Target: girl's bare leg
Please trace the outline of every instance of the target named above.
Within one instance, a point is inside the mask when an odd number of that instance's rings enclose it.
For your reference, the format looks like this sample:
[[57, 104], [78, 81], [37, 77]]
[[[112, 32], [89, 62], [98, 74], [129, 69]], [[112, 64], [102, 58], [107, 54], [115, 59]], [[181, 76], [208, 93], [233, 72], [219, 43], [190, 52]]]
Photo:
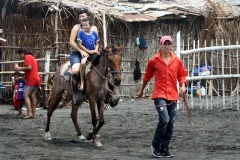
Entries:
[[83, 58], [81, 62], [80, 71], [80, 90], [83, 91], [84, 89], [84, 79], [86, 67], [86, 64], [87, 58]]

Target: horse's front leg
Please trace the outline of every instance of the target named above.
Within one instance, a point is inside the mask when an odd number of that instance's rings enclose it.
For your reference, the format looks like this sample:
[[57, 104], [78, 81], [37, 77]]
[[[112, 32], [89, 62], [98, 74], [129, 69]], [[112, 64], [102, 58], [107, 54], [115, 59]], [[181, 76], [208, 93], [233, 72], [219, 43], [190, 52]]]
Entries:
[[99, 137], [98, 138], [97, 134], [100, 129], [104, 124], [104, 100], [101, 100], [97, 102], [98, 113], [99, 115], [99, 121], [97, 121], [96, 113], [95, 108], [95, 104], [94, 107], [91, 107], [90, 105], [92, 117], [93, 131], [89, 133], [89, 135], [87, 139], [93, 139], [93, 141], [96, 147], [100, 147], [102, 146], [102, 142], [101, 144]]
[[96, 116], [95, 103], [96, 103], [94, 99], [90, 97], [89, 98], [89, 103], [91, 115], [92, 121], [93, 130], [90, 132], [89, 133], [87, 137], [86, 136], [87, 140], [91, 140], [92, 139], [94, 140], [96, 133], [97, 118]]
[[72, 108], [71, 117], [74, 124], [75, 129], [77, 133], [78, 138], [79, 136], [79, 141], [82, 142], [84, 142], [86, 139], [82, 134], [80, 130], [80, 128], [78, 124], [77, 117], [78, 110], [79, 106], [78, 105], [74, 105], [73, 103]]
[[104, 100], [99, 100], [101, 101], [97, 102], [98, 113], [99, 115], [99, 119], [98, 123], [96, 127], [96, 137], [94, 141], [94, 142], [97, 147], [101, 147], [102, 146], [102, 142], [101, 144], [100, 139], [97, 135], [98, 132], [104, 124], [105, 120], [104, 122]]
[[104, 124], [104, 100], [101, 100], [97, 102], [97, 105], [99, 117], [99, 121], [96, 127], [96, 135], [98, 132]]

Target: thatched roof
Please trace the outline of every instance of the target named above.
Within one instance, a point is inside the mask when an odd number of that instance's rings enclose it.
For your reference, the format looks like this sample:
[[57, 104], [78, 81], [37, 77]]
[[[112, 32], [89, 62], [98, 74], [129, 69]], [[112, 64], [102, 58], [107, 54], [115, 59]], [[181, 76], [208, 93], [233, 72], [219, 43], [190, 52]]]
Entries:
[[[220, 11], [224, 13], [225, 18], [233, 18], [237, 19], [240, 18], [240, 1], [238, 0], [175, 0], [182, 4], [187, 4], [195, 8], [196, 7], [201, 8], [200, 11], [212, 9], [210, 4], [212, 3], [216, 3], [214, 4], [221, 6], [222, 10]], [[204, 12], [202, 13], [207, 13], [205, 12]]]
[[[207, 17], [206, 11], [209, 10], [209, 3], [213, 2], [218, 3], [222, 6], [224, 15], [220, 18], [239, 19], [240, 15], [240, 0], [176, 0], [141, 0], [146, 3], [139, 3], [127, 2], [130, 1], [137, 1], [137, 0], [4, 0], [0, 2], [0, 12], [2, 12], [2, 8], [5, 2], [8, 1], [11, 3], [11, 7], [8, 7], [9, 13], [14, 13], [18, 11], [23, 14], [33, 12], [30, 14], [35, 15], [40, 14], [39, 11], [42, 11], [46, 13], [46, 9], [51, 9], [52, 4], [56, 6], [58, 1], [61, 1], [60, 7], [61, 11], [65, 13], [69, 13], [68, 9], [78, 10], [81, 8], [87, 8], [94, 14], [96, 18], [101, 18], [103, 11], [108, 16], [122, 21], [131, 22], [150, 21], [154, 21], [158, 19], [176, 19], [191, 18], [195, 16], [203, 16]], [[41, 17], [45, 17], [45, 15], [41, 15]], [[36, 14], [34, 11], [36, 8]]]
[[[71, 8], [73, 9], [88, 8], [94, 15], [99, 16], [104, 12], [108, 16], [117, 19], [130, 22], [145, 21], [154, 21], [161, 17], [162, 18], [172, 19], [172, 17], [177, 18], [184, 18], [187, 16], [201, 16], [202, 13], [196, 8], [194, 8], [188, 5], [183, 5], [177, 2], [167, 1], [162, 2], [158, 1], [154, 3], [133, 3], [126, 0], [115, 2], [108, 0], [90, 0], [92, 1], [86, 0], [61, 0], [60, 8]], [[34, 5], [42, 6], [46, 6], [57, 5], [58, 0], [20, 0], [19, 6]]]

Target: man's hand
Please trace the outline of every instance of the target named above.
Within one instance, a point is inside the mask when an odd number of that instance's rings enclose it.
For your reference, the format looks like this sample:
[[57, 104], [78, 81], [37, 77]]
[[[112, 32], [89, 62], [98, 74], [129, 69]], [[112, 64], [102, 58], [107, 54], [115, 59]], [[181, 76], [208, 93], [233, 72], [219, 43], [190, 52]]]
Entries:
[[180, 89], [179, 94], [181, 95], [185, 93], [186, 92], [185, 83], [183, 83]]
[[140, 89], [137, 93], [136, 97], [137, 96], [139, 98], [143, 96], [143, 91]]

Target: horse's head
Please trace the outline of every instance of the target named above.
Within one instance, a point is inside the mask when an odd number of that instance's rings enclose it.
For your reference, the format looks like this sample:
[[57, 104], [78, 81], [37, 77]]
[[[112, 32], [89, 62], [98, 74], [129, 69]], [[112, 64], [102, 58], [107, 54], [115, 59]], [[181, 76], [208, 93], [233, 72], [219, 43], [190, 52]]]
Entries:
[[122, 50], [123, 46], [119, 47], [115, 47], [107, 48], [102, 49], [107, 53], [108, 61], [109, 66], [111, 74], [112, 74], [114, 82], [114, 86], [115, 84], [116, 86], [120, 85], [121, 81], [121, 60], [120, 51]]

